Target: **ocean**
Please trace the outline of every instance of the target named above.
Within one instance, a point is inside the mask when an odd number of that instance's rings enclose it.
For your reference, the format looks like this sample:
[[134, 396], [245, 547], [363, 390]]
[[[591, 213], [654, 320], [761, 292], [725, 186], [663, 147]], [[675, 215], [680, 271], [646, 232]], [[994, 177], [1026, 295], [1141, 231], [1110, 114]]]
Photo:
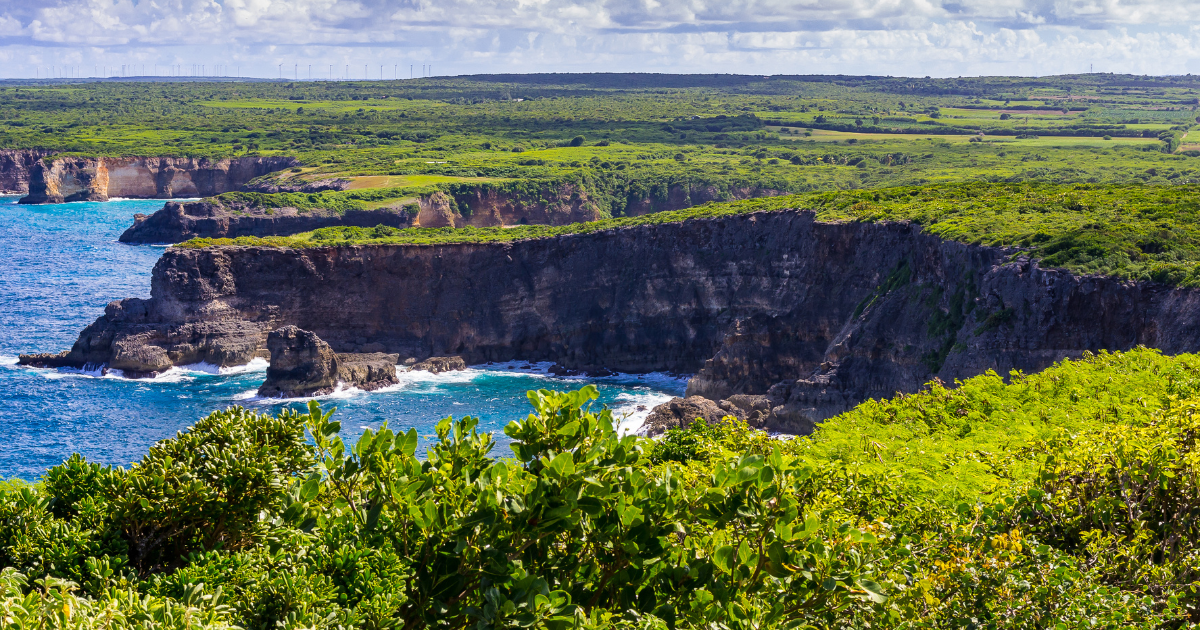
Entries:
[[[151, 380], [133, 380], [71, 370], [30, 369], [16, 366], [17, 354], [67, 350], [83, 328], [100, 316], [107, 302], [127, 297], [149, 297], [151, 270], [163, 247], [123, 245], [116, 240], [138, 212], [149, 214], [162, 206], [162, 200], [120, 200], [33, 206], [18, 205], [15, 197], [0, 197], [0, 336], [0, 479], [34, 479], [75, 452], [102, 464], [126, 465], [140, 458], [154, 442], [174, 435], [211, 411], [237, 405], [274, 413], [286, 406], [304, 407], [306, 400], [261, 400], [254, 395], [265, 374], [266, 361], [228, 370], [202, 365], [175, 368]], [[373, 393], [350, 389], [317, 398], [324, 407], [335, 406], [347, 441], [384, 423], [399, 431], [413, 427], [428, 441], [438, 419], [468, 415], [479, 417], [482, 431], [495, 431], [499, 442], [495, 456], [509, 456], [503, 426], [528, 414], [527, 389], [573, 390], [588, 383], [598, 386], [601, 402], [621, 418], [621, 431], [636, 431], [652, 407], [684, 392], [686, 379], [668, 374], [621, 375], [599, 378], [558, 378], [545, 373], [550, 364], [515, 363], [485, 365], [439, 375], [402, 371], [399, 384]]]

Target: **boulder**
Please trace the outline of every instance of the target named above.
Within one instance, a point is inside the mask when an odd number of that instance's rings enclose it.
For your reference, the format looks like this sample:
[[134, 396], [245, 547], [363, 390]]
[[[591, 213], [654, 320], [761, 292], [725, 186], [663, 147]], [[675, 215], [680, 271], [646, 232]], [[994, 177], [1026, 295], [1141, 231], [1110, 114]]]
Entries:
[[399, 354], [373, 353], [362, 353], [356, 354], [346, 353], [337, 355], [339, 366], [337, 379], [344, 383], [351, 384], [360, 389], [370, 391], [398, 383], [396, 368], [399, 358]]
[[737, 417], [746, 421], [750, 426], [758, 428], [772, 428], [771, 423], [773, 419], [773, 408], [779, 403], [764, 395], [755, 395], [740, 394], [731, 396], [727, 399], [720, 400], [717, 404], [730, 415]]
[[563, 377], [578, 376], [583, 374], [583, 371], [567, 368], [557, 363], [548, 368], [548, 373], [555, 376]]
[[798, 427], [807, 433], [812, 431], [811, 423], [804, 425], [789, 417], [781, 417], [778, 412], [784, 409], [780, 400], [767, 395], [753, 395], [739, 394], [717, 401], [699, 396], [690, 396], [686, 398], [675, 398], [654, 408], [645, 422], [643, 432], [647, 435], [658, 435], [672, 428], [689, 427], [697, 418], [713, 425], [726, 417], [732, 417], [746, 422], [750, 427], [793, 434]]
[[722, 408], [714, 401], [698, 396], [693, 396], [686, 398], [675, 398], [654, 408], [645, 421], [643, 431], [647, 435], [658, 435], [669, 429], [686, 427], [691, 425], [696, 419], [700, 419], [709, 424], [715, 424], [721, 421], [725, 416], [736, 415]]
[[465, 361], [459, 356], [451, 357], [431, 357], [423, 361], [414, 364], [410, 369], [416, 371], [426, 371], [435, 374], [449, 371], [464, 370], [466, 369]]
[[267, 344], [271, 357], [265, 380], [258, 390], [258, 395], [264, 397], [301, 397], [325, 394], [334, 390], [339, 379], [339, 359], [330, 346], [314, 333], [292, 326], [286, 326], [268, 333]]

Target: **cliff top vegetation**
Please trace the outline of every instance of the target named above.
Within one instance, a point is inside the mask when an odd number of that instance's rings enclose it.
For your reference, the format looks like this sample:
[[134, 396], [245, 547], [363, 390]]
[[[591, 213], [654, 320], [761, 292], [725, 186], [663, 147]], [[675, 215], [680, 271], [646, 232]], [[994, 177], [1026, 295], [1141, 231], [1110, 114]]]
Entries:
[[345, 149], [476, 146], [488, 140], [505, 148], [553, 146], [580, 136], [592, 141], [678, 144], [755, 143], [778, 144], [823, 137], [806, 131], [966, 136], [984, 132], [987, 136], [1138, 137], [1158, 140], [1158, 134], [1195, 123], [1200, 81], [1191, 76], [1154, 78], [1123, 75], [1091, 75], [1026, 78], [923, 79], [872, 77], [733, 77], [719, 82], [703, 76], [642, 75], [620, 84], [596, 75], [556, 75], [537, 81], [515, 75], [363, 82], [313, 81], [269, 82], [7, 82], [0, 86], [0, 145], [9, 148], [37, 147], [96, 155], [188, 155], [217, 157], [276, 152], [299, 153], [308, 163], [317, 164]]
[[509, 241], [533, 238], [549, 238], [607, 230], [767, 211], [800, 210], [815, 212], [818, 221], [910, 221], [943, 238], [977, 245], [1018, 248], [1045, 267], [1060, 267], [1079, 273], [1090, 273], [1188, 286], [1200, 285], [1200, 188], [1192, 186], [1005, 184], [973, 183], [800, 194], [703, 205], [689, 209], [559, 226], [530, 225], [501, 228], [452, 228], [330, 227], [288, 237], [245, 237], [234, 239], [194, 239], [179, 246], [190, 248], [224, 246], [318, 247], [356, 245], [423, 245]]
[[298, 628], [525, 627], [600, 629], [861, 627], [914, 628], [1176, 627], [1200, 619], [1194, 562], [1200, 501], [1196, 453], [1200, 367], [1195, 356], [1165, 357], [1149, 349], [1064, 361], [1036, 376], [1013, 375], [1009, 385], [993, 373], [889, 401], [873, 401], [824, 423], [811, 437], [780, 442], [734, 421], [672, 430], [659, 441], [615, 434], [610, 410], [590, 406], [596, 390], [529, 392], [532, 413], [507, 425], [511, 454], [494, 453], [492, 435], [478, 433], [474, 418], [444, 419], [430, 443], [386, 425], [345, 441], [335, 415], [316, 404], [272, 416], [236, 408], [215, 413], [153, 448], [132, 468], [104, 467], [76, 455], [34, 483], [0, 487], [0, 610], [14, 627]]
[[[1065, 183], [1183, 183], [1200, 181], [1200, 142], [1188, 132], [1196, 123], [1200, 84], [1192, 77], [1154, 79], [1119, 75], [1049, 77], [1038, 79], [896, 79], [881, 77], [731, 77], [723, 79], [645, 75], [620, 85], [600, 75], [554, 75], [535, 81], [517, 76], [366, 82], [305, 81], [237, 83], [45, 83], [0, 85], [0, 147], [39, 148], [84, 155], [171, 155], [205, 157], [287, 155], [300, 159], [302, 167], [272, 177], [309, 181], [338, 176], [354, 179], [354, 186], [389, 188], [388, 177], [439, 176], [465, 183], [481, 178], [557, 181], [585, 172], [597, 185], [593, 195], [610, 214], [620, 217], [632, 198], [665, 198], [672, 186], [714, 187], [722, 199], [736, 198], [739, 190], [791, 192], [885, 187], [959, 181], [1035, 181]], [[289, 201], [262, 199], [271, 208]]]

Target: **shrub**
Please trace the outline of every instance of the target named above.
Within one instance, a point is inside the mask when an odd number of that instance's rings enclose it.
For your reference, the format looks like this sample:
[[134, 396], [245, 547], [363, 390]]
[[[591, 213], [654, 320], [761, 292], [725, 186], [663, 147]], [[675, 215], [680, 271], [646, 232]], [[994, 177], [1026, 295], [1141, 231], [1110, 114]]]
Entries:
[[[444, 419], [421, 455], [417, 431], [367, 430], [353, 443], [342, 441], [339, 423], [317, 405], [272, 417], [233, 408], [157, 445], [130, 471], [97, 466], [77, 457], [48, 472], [41, 486], [14, 484], [0, 491], [0, 615], [17, 627], [344, 628], [423, 627], [876, 627], [917, 628], [1172, 627], [1200, 617], [1194, 593], [1200, 514], [1195, 452], [1200, 423], [1200, 358], [1138, 350], [1065, 361], [1039, 375], [981, 376], [949, 388], [935, 382], [921, 393], [868, 403], [822, 424], [812, 436], [782, 442], [733, 419], [668, 431], [659, 442], [615, 433], [611, 411], [595, 407], [596, 389], [528, 392], [533, 413], [506, 426], [512, 455], [501, 458], [474, 418]], [[127, 525], [141, 522], [176, 524], [157, 550], [131, 562], [137, 543]], [[114, 475], [123, 480], [122, 493], [112, 493]]]

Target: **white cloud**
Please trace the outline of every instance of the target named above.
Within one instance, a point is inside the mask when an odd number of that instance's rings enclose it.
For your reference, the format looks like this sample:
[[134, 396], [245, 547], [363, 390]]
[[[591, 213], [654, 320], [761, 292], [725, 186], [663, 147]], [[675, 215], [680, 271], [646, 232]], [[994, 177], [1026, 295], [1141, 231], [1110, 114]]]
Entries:
[[600, 71], [872, 73], [902, 75], [1039, 74], [1085, 71], [1091, 62], [1097, 70], [1163, 74], [1196, 70], [1200, 57], [1195, 41], [1200, 29], [1200, 0], [291, 0], [23, 0], [0, 5], [0, 75], [33, 76], [34, 66], [220, 63], [243, 66], [245, 74], [275, 75], [279, 64], [351, 67], [351, 78], [361, 78], [362, 65], [433, 63], [438, 74], [509, 71]]

